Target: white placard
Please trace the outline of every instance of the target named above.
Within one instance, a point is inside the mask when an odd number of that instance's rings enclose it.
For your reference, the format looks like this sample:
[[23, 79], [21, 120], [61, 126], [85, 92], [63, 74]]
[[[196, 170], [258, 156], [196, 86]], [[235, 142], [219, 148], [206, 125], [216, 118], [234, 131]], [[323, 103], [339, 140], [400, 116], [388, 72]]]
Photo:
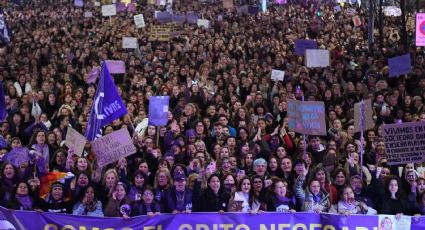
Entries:
[[122, 48], [136, 49], [138, 46], [137, 42], [137, 38], [135, 37], [123, 37], [122, 46]]
[[387, 16], [391, 16], [396, 17], [401, 16], [401, 12], [402, 13], [400, 8], [393, 6], [384, 6], [383, 9], [384, 15]]
[[277, 81], [283, 81], [284, 79], [284, 74], [285, 72], [281, 70], [277, 70], [273, 69], [271, 75], [271, 79]]
[[201, 27], [202, 26], [206, 29], [208, 29], [210, 25], [210, 21], [205, 19], [198, 19], [197, 22], [198, 27]]
[[100, 2], [95, 2], [94, 5], [98, 7], [102, 5], [101, 4]]
[[136, 26], [136, 28], [141, 28], [145, 27], [145, 23], [143, 14], [138, 14], [140, 15], [135, 15], [134, 18], [134, 22]]
[[111, 4], [109, 5], [103, 5], [102, 8], [102, 16], [113, 16], [117, 14], [116, 7], [116, 5], [115, 4]]
[[84, 11], [84, 16], [85, 18], [89, 18], [93, 17], [93, 13], [90, 11], [86, 11], [85, 13]]
[[326, 67], [330, 65], [330, 55], [329, 50], [315, 49], [307, 49], [306, 52], [306, 59], [305, 64], [306, 62], [306, 67]]

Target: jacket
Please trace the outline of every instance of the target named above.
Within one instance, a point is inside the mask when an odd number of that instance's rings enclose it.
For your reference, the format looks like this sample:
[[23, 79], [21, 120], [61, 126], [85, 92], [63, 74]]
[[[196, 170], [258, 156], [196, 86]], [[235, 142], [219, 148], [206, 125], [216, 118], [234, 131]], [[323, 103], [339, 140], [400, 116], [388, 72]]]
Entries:
[[202, 182], [196, 181], [194, 187], [194, 211], [201, 212], [217, 212], [221, 210], [226, 211], [228, 207], [227, 207], [230, 197], [228, 194], [221, 190], [220, 189], [217, 195], [213, 194], [215, 193], [210, 189], [209, 188], [201, 190], [201, 186]]
[[150, 204], [147, 204], [142, 201], [141, 202], [137, 202], [134, 204], [132, 209], [131, 216], [134, 216], [147, 215], [148, 212], [153, 212], [153, 213], [162, 211], [161, 210], [160, 205], [156, 200], [152, 200], [154, 201]]
[[90, 216], [103, 217], [104, 215], [102, 207], [102, 203], [99, 201], [97, 201], [95, 205], [97, 205], [96, 206], [95, 210], [91, 211], [87, 210], [85, 205], [80, 202], [76, 203], [73, 208], [72, 214], [75, 215], [85, 215]]
[[175, 188], [174, 186], [165, 191], [163, 195], [162, 194], [161, 203], [163, 208], [162, 212], [167, 213], [171, 213], [175, 210], [179, 211], [192, 210], [192, 192], [189, 188], [185, 188], [183, 201], [182, 208], [176, 207], [178, 206], [177, 201], [177, 197]]
[[321, 211], [326, 212], [328, 211], [331, 205], [330, 199], [329, 197], [329, 193], [323, 190], [320, 191], [318, 195], [315, 195], [310, 192], [308, 188], [307, 187], [304, 191], [302, 188], [305, 179], [303, 176], [299, 176], [296, 180], [295, 183], [294, 190], [297, 200], [301, 207], [300, 206], [301, 211], [307, 211], [311, 212], [317, 209]]
[[[129, 217], [130, 216], [131, 210], [131, 206], [129, 201], [125, 198], [122, 200], [121, 201], [110, 198], [108, 203], [105, 209], [104, 214], [107, 217], [121, 217], [123, 216], [123, 212], [121, 211], [125, 211], [126, 214], [127, 212]], [[123, 210], [125, 209], [130, 209], [128, 210]]]
[[345, 205], [344, 205], [343, 201], [340, 201], [336, 204], [332, 205], [330, 209], [329, 208], [329, 213], [342, 214], [346, 214], [344, 213], [349, 212], [352, 214], [360, 214], [373, 215], [377, 214], [377, 211], [376, 210], [372, 208], [367, 206], [364, 202], [359, 201], [355, 201], [353, 206], [348, 207]]

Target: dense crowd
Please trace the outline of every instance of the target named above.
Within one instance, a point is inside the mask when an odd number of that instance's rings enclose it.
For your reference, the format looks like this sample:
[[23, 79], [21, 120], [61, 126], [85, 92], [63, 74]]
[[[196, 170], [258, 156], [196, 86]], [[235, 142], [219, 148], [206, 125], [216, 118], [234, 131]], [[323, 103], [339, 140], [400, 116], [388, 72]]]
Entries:
[[[138, 1], [136, 14], [144, 13], [146, 28], [136, 29], [133, 20], [134, 13], [123, 12], [109, 18], [101, 16], [100, 7], [73, 7], [73, 1], [52, 1], [36, 1], [23, 5], [3, 5], [6, 20], [13, 32], [11, 43], [5, 46], [0, 54], [0, 77], [5, 94], [8, 117], [1, 124], [2, 145], [0, 149], [1, 158], [14, 148], [25, 146], [31, 149], [32, 159], [18, 167], [8, 162], [2, 162], [0, 181], [0, 205], [12, 209], [99, 216], [124, 217], [143, 215], [153, 216], [162, 213], [219, 212], [306, 212], [348, 214], [425, 214], [425, 179], [414, 170], [421, 164], [405, 164], [400, 175], [397, 166], [388, 166], [381, 125], [399, 122], [425, 121], [424, 101], [425, 97], [424, 56], [422, 49], [403, 46], [396, 31], [396, 19], [386, 18], [383, 29], [385, 36], [383, 43], [367, 48], [367, 10], [346, 4], [339, 13], [334, 11], [334, 2], [315, 7], [307, 1], [302, 4], [293, 2], [281, 5], [270, 4], [266, 13], [244, 14], [224, 9], [221, 1], [173, 1], [173, 13], [193, 11], [212, 22], [209, 30], [186, 22], [169, 42], [149, 41], [149, 27], [156, 24], [153, 11], [166, 8]], [[86, 83], [89, 73], [105, 59], [123, 60], [126, 64], [126, 73], [113, 75], [118, 91], [128, 110], [128, 114], [103, 128], [103, 135], [125, 127], [133, 137], [137, 152], [103, 168], [97, 167], [95, 154], [88, 141], [80, 158], [64, 144], [69, 125], [84, 135], [97, 85]], [[303, 136], [288, 129], [287, 99], [302, 99], [310, 101], [324, 101], [328, 136]], [[324, 68], [305, 68], [303, 56], [294, 55], [294, 41], [299, 38], [316, 40], [319, 47], [331, 51], [331, 66]], [[364, 132], [364, 146], [360, 146], [360, 134], [354, 131], [354, 103], [372, 98], [374, 128]], [[161, 127], [147, 125], [149, 98], [156, 95], [170, 95], [168, 125]], [[411, 53], [413, 70], [409, 75], [388, 78], [387, 58], [407, 53]], [[51, 184], [45, 196], [39, 195], [46, 177], [54, 172], [66, 172], [71, 176]], [[121, 49], [123, 36], [138, 38], [139, 49]], [[271, 81], [271, 69], [285, 70], [284, 81]], [[361, 26], [355, 27], [352, 20], [353, 15], [359, 15], [363, 22]], [[84, 11], [93, 11], [93, 17], [84, 17]], [[364, 153], [360, 164], [360, 147]]]

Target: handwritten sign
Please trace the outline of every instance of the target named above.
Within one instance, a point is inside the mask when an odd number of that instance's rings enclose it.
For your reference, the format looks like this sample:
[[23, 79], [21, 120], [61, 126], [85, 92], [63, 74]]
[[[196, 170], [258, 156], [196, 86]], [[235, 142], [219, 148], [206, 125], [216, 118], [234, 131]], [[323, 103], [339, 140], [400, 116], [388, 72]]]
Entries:
[[223, 0], [223, 8], [226, 9], [233, 9], [234, 7], [234, 5], [233, 0]]
[[85, 18], [89, 18], [93, 17], [93, 13], [90, 11], [86, 11], [85, 13], [84, 11], [84, 16]]
[[306, 52], [306, 59], [305, 63], [307, 67], [326, 67], [330, 65], [330, 55], [329, 50], [315, 49], [307, 49]]
[[383, 12], [385, 16], [396, 17], [397, 17], [401, 16], [401, 12], [402, 13], [400, 8], [393, 6], [384, 6], [383, 8]]
[[113, 132], [107, 135], [93, 141], [91, 143], [93, 149], [96, 154], [98, 165], [103, 168], [105, 166], [123, 157], [125, 157], [135, 153], [137, 150], [133, 143], [128, 130], [124, 128]]
[[138, 46], [137, 42], [137, 38], [135, 37], [123, 37], [122, 44], [122, 48], [136, 49]]
[[416, 46], [425, 46], [425, 13], [417, 13], [416, 16]]
[[124, 61], [116, 60], [106, 60], [106, 62], [108, 69], [111, 74], [121, 74], [125, 73], [125, 65]]
[[277, 70], [273, 69], [271, 75], [271, 79], [277, 81], [283, 81], [284, 79], [284, 74], [285, 72], [281, 70]]
[[83, 7], [83, 0], [74, 0], [74, 6], [79, 7]]
[[102, 10], [101, 8], [102, 16], [113, 16], [117, 14], [117, 12], [116, 5], [114, 4], [110, 4], [108, 5], [102, 5]]
[[313, 101], [308, 101], [288, 100], [288, 106], [289, 130], [304, 134], [313, 135], [327, 135], [326, 126], [326, 118], [325, 110], [323, 102]]
[[134, 22], [136, 26], [136, 28], [142, 28], [146, 26], [145, 23], [143, 14], [138, 14], [140, 15], [135, 15], [134, 18]]
[[198, 27], [204, 27], [205, 29], [209, 29], [210, 25], [210, 21], [205, 19], [198, 19], [197, 22]]
[[[362, 130], [368, 130], [373, 129], [375, 124], [374, 123], [372, 116], [373, 116], [372, 103], [370, 99], [366, 100], [364, 100], [364, 129]], [[360, 111], [360, 104], [361, 102], [354, 104], [354, 128], [355, 132], [360, 132], [360, 120], [361, 116]]]
[[396, 165], [408, 163], [412, 162], [416, 163], [420, 163], [425, 161], [425, 122], [412, 122], [397, 124], [387, 124], [383, 126], [384, 131], [385, 151], [386, 151], [387, 163], [390, 165]]
[[86, 139], [85, 137], [70, 126], [69, 125], [66, 136], [65, 144], [69, 149], [73, 149], [74, 153], [79, 156], [81, 156], [84, 150], [85, 145], [87, 140]]
[[149, 41], [169, 41], [171, 37], [171, 33], [173, 29], [173, 26], [170, 24], [165, 24], [163, 25], [155, 25], [151, 26], [150, 32]]

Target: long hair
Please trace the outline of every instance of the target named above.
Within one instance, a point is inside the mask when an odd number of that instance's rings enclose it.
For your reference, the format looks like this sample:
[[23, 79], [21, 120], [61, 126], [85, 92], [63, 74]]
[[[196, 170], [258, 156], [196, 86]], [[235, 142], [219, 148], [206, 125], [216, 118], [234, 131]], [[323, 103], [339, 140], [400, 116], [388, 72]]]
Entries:
[[255, 200], [257, 200], [257, 196], [253, 188], [254, 183], [253, 182], [248, 176], [243, 176], [245, 177], [241, 178], [238, 184], [238, 185], [237, 191], [242, 191], [242, 185], [244, 180], [248, 180], [250, 182], [251, 188], [250, 186], [249, 197], [248, 202], [250, 207], [252, 208]]

